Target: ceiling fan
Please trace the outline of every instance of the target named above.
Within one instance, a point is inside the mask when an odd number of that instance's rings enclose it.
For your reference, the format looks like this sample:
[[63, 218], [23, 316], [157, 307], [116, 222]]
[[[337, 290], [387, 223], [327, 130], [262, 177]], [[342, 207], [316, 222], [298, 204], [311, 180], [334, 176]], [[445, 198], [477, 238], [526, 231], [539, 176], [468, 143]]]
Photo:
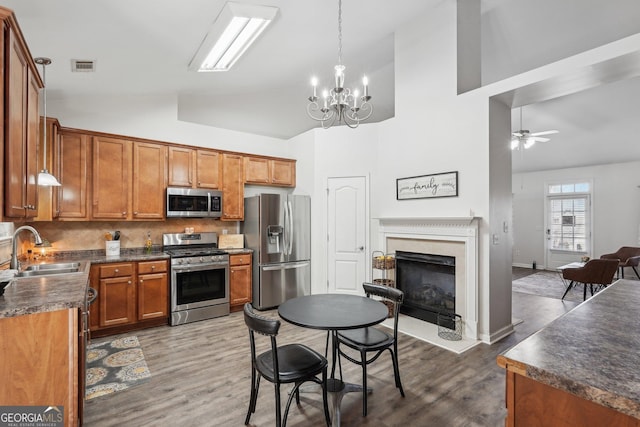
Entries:
[[549, 135], [559, 133], [559, 130], [550, 130], [532, 133], [530, 130], [523, 129], [522, 122], [522, 107], [520, 107], [520, 130], [512, 132], [511, 147], [512, 150], [518, 150], [521, 148], [527, 149], [533, 146], [537, 142], [547, 142], [551, 140], [549, 138], [541, 137], [544, 135]]

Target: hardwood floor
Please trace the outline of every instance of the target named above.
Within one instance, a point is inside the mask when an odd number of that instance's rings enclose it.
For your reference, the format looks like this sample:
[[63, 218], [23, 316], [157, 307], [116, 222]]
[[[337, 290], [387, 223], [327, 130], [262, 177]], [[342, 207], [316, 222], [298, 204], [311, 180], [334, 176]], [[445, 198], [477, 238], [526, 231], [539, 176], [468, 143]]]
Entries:
[[[88, 401], [85, 408], [85, 426], [243, 426], [249, 399], [250, 383], [250, 368], [248, 334], [240, 312], [228, 316], [175, 327], [165, 326], [136, 332], [153, 378], [131, 389]], [[346, 394], [341, 405], [343, 426], [503, 426], [506, 412], [504, 407], [505, 379], [504, 371], [496, 365], [496, 356], [576, 305], [572, 302], [518, 293], [513, 294], [513, 316], [525, 321], [517, 326], [514, 334], [491, 346], [482, 344], [458, 356], [453, 353], [404, 335], [399, 338], [399, 363], [406, 397], [402, 398], [395, 387], [390, 356], [386, 353], [368, 369], [369, 385], [375, 390], [369, 397], [369, 415], [364, 419], [361, 414], [361, 395], [357, 393]], [[288, 420], [288, 426], [324, 426], [320, 393], [301, 394], [301, 406], [292, 405]], [[323, 353], [325, 341], [324, 332], [300, 328], [283, 321], [278, 343], [301, 342]], [[251, 426], [274, 426], [274, 394], [272, 384], [262, 381], [256, 409], [251, 419]], [[346, 380], [358, 383], [362, 380], [360, 368], [343, 360], [343, 372]], [[277, 318], [276, 310], [262, 312]], [[282, 396], [286, 398], [288, 387], [283, 387]]]

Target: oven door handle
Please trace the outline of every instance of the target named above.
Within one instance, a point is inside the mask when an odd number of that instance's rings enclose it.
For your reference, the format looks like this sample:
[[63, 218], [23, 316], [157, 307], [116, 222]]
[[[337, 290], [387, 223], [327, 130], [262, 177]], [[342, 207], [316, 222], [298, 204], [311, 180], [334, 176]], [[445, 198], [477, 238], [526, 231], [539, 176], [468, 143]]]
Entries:
[[223, 269], [227, 268], [228, 264], [226, 263], [221, 263], [219, 264], [199, 264], [191, 266], [179, 266], [181, 267], [173, 266], [172, 268], [172, 272], [177, 273], [181, 273], [197, 271], [201, 271], [213, 269]]
[[302, 268], [307, 266], [310, 264], [307, 260], [302, 262], [290, 263], [276, 265], [264, 266], [263, 265], [262, 270], [267, 271], [273, 271], [280, 270], [293, 269]]

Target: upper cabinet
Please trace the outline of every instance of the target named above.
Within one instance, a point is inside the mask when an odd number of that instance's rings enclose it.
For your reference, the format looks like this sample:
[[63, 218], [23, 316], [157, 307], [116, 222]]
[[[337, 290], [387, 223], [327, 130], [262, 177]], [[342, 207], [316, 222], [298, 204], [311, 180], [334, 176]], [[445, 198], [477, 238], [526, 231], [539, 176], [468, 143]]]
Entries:
[[165, 218], [164, 188], [166, 188], [166, 147], [159, 144], [136, 142], [117, 138], [94, 136], [93, 141], [92, 184], [92, 198], [91, 215], [92, 219], [105, 220], [128, 220], [132, 219], [155, 220], [161, 220]]
[[295, 187], [296, 181], [296, 164], [294, 160], [280, 159], [272, 159], [260, 157], [246, 156], [244, 159], [244, 182], [248, 184], [257, 184], [278, 186]]
[[53, 200], [53, 215], [55, 219], [66, 221], [72, 220], [80, 221], [89, 219], [88, 201], [89, 197], [88, 193], [90, 188], [89, 184], [90, 174], [91, 136], [73, 131], [62, 129], [54, 147], [53, 153], [56, 159], [55, 174], [62, 186], [55, 188]]
[[5, 160], [4, 215], [9, 218], [34, 218], [37, 214], [38, 195], [37, 190], [39, 119], [39, 91], [43, 85], [27, 47], [15, 22], [10, 17], [2, 16], [5, 20], [3, 30], [5, 91], [3, 104], [5, 120], [4, 124]]
[[167, 175], [166, 171], [167, 159], [167, 147], [163, 145], [139, 142], [134, 142], [133, 147], [132, 218], [137, 219], [160, 220], [165, 218], [165, 203], [164, 190], [167, 185]]
[[222, 156], [222, 166], [223, 176], [222, 180], [223, 186], [223, 211], [222, 220], [241, 221], [244, 219], [244, 194], [243, 171], [243, 158], [240, 154], [224, 153]]
[[187, 147], [169, 146], [169, 174], [168, 185], [173, 186], [195, 188], [216, 189], [220, 188], [220, 157], [218, 152], [212, 150], [200, 149], [192, 149]]

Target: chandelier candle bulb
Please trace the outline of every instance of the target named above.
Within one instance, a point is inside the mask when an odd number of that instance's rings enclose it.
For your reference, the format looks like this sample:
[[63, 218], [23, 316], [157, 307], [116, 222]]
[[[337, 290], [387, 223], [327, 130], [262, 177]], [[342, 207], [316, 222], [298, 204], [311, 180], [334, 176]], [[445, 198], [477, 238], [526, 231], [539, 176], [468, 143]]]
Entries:
[[355, 90], [353, 96], [354, 103], [353, 105], [353, 109], [357, 111], [358, 108], [357, 105], [359, 93], [358, 90]]
[[314, 100], [317, 99], [317, 85], [318, 81], [316, 77], [312, 77], [311, 82], [313, 89], [313, 93], [312, 97]]
[[365, 75], [362, 80], [363, 86], [363, 98], [367, 98], [368, 96], [368, 79]]

